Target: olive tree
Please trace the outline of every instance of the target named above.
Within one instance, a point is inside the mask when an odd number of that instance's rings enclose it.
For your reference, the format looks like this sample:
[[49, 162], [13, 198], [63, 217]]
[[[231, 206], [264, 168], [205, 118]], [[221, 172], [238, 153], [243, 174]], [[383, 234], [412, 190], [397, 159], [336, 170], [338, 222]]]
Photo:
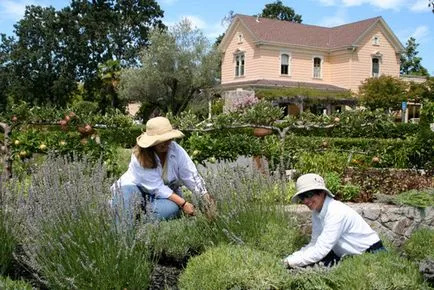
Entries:
[[149, 40], [150, 45], [142, 51], [139, 68], [127, 69], [122, 71], [119, 92], [119, 97], [131, 101], [139, 101], [150, 110], [158, 109], [163, 112], [171, 112], [176, 115], [183, 111], [194, 98], [200, 96], [202, 92], [214, 86], [218, 71], [219, 57], [217, 52], [200, 30], [193, 28], [191, 22], [185, 19], [168, 30], [155, 29], [151, 31]]

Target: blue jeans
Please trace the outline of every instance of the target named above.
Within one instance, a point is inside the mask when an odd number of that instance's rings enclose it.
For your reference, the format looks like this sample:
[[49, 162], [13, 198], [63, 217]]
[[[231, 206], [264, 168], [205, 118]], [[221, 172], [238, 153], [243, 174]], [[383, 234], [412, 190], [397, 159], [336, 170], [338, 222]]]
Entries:
[[139, 202], [143, 204], [150, 203], [145, 208], [150, 210], [149, 214], [154, 218], [159, 220], [163, 220], [172, 219], [180, 217], [181, 211], [177, 204], [170, 200], [166, 198], [156, 198], [150, 195], [146, 195], [146, 200], [144, 200], [142, 193], [136, 185], [125, 185], [118, 189], [116, 194], [115, 192], [112, 202], [112, 206], [115, 207], [121, 206], [124, 217], [126, 217], [129, 219], [133, 219], [134, 209], [135, 211], [135, 205]]

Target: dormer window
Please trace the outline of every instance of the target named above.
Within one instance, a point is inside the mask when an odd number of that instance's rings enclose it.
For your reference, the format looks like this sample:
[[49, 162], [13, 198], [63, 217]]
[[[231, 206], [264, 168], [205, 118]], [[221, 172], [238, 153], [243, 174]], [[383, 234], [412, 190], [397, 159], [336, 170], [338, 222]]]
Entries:
[[374, 36], [372, 42], [373, 45], [378, 46], [380, 45], [380, 40], [379, 36]]

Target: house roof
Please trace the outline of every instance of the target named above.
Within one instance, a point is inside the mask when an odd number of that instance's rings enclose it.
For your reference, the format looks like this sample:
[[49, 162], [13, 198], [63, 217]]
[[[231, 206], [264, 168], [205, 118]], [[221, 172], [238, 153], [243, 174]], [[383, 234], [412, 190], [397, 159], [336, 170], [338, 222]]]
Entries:
[[[356, 22], [329, 28], [319, 26], [302, 24], [293, 22], [236, 14], [226, 34], [230, 34], [234, 30], [238, 23], [244, 26], [251, 34], [257, 44], [263, 43], [265, 44], [288, 45], [313, 48], [317, 49], [334, 50], [357, 46], [360, 40], [380, 22], [387, 32], [388, 36], [396, 50], [400, 51], [404, 49], [401, 43], [385, 22], [381, 16], [363, 20]], [[225, 40], [224, 38], [221, 45], [223, 45]]]
[[348, 91], [348, 89], [328, 84], [303, 82], [291, 81], [267, 80], [268, 79], [258, 79], [256, 80], [228, 83], [220, 85], [220, 88], [224, 89], [239, 88], [243, 88], [256, 87], [254, 88], [262, 87], [267, 88], [274, 87], [278, 88], [285, 87], [297, 88], [298, 87], [305, 88], [309, 88], [316, 89], [324, 91], [343, 92]]

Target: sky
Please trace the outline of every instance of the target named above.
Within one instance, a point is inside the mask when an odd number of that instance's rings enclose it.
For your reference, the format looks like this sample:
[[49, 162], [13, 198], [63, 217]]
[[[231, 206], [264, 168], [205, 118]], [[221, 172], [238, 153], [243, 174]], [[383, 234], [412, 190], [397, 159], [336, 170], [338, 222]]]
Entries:
[[[419, 55], [422, 59], [422, 64], [428, 71], [430, 75], [434, 75], [434, 14], [428, 6], [428, 0], [289, 0], [282, 0], [283, 4], [294, 9], [296, 13], [301, 15], [304, 24], [332, 27], [378, 16], [382, 16], [391, 29], [405, 47], [409, 38], [414, 37], [419, 45], [418, 49]], [[223, 18], [231, 11], [235, 13], [247, 15], [255, 15], [261, 12], [265, 5], [276, 1], [274, 0], [183, 0], [157, 0], [164, 13], [163, 22], [169, 26], [179, 22], [186, 17], [214, 43], [215, 38], [226, 30], [227, 26], [222, 23]], [[0, 0], [0, 33], [4, 33], [10, 36], [14, 36], [13, 27], [23, 16], [26, 5], [37, 5], [45, 7], [52, 6], [58, 10], [70, 5], [70, 0]]]

